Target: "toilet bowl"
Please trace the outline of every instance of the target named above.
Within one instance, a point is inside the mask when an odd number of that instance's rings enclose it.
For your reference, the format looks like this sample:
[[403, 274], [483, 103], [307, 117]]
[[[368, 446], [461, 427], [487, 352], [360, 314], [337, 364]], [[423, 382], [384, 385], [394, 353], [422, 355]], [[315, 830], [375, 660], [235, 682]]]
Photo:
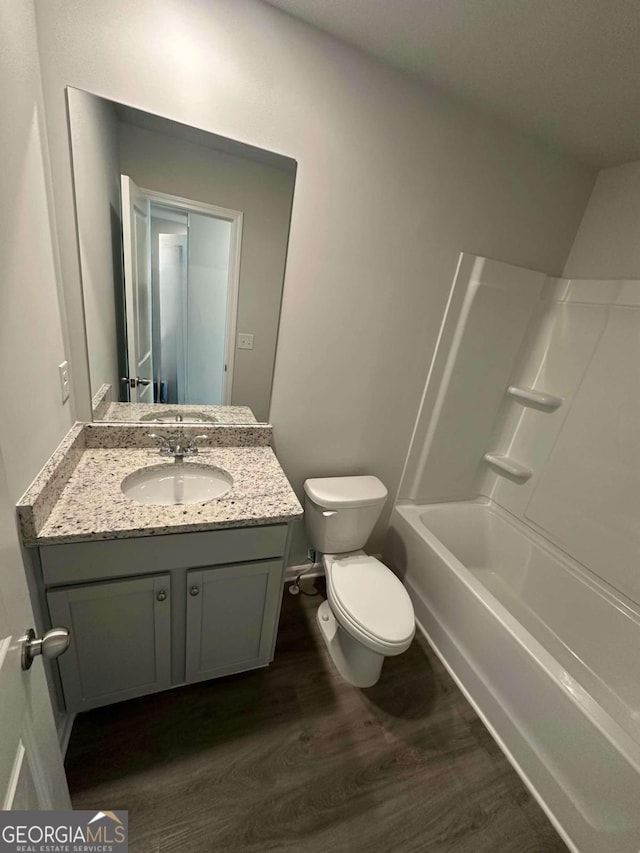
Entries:
[[317, 611], [317, 622], [336, 669], [345, 680], [358, 687], [370, 687], [379, 680], [385, 657], [400, 654], [409, 647], [415, 632], [415, 618], [411, 600], [400, 580], [380, 561], [361, 550], [372, 531], [387, 498], [387, 492], [380, 480], [371, 476], [308, 479], [305, 483], [305, 517], [307, 530], [312, 547], [321, 553], [326, 576], [327, 598]]

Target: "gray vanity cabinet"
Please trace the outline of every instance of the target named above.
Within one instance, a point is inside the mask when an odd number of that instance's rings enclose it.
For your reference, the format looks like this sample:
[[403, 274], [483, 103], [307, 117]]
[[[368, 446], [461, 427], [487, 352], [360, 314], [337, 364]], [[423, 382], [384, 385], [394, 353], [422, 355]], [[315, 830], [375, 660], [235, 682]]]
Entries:
[[186, 681], [193, 682], [267, 665], [272, 659], [282, 586], [282, 561], [267, 561], [255, 563], [188, 571], [187, 576], [186, 662]]
[[52, 623], [69, 627], [73, 640], [68, 652], [58, 660], [67, 710], [75, 712], [139, 696], [169, 687], [171, 683], [171, 582], [169, 573], [121, 580], [66, 587], [47, 591], [47, 600]]
[[289, 531], [287, 523], [212, 531], [47, 545], [38, 549], [41, 586], [52, 624], [71, 629], [70, 650], [57, 660], [64, 703], [68, 712], [77, 712], [185, 684], [269, 665], [273, 658], [280, 610]]

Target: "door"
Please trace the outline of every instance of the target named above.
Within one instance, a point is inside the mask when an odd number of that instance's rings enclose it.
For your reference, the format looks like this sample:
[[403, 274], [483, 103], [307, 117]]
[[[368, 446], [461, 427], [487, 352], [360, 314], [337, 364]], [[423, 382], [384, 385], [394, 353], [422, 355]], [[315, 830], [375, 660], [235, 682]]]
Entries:
[[[152, 275], [152, 292], [155, 299], [153, 317], [162, 325], [161, 340], [165, 338], [164, 325], [181, 333], [172, 367], [161, 349], [162, 371], [158, 371], [158, 330], [155, 331], [154, 367], [156, 378], [177, 375], [178, 395], [169, 394], [169, 402], [208, 405], [230, 405], [232, 401], [233, 373], [236, 356], [236, 338], [243, 214], [238, 211], [157, 192], [150, 188], [137, 190], [149, 201], [151, 218], [151, 258], [159, 257], [158, 274]], [[160, 222], [164, 219], [168, 222], [185, 222], [187, 229], [185, 264], [178, 260], [176, 235], [163, 232]], [[173, 301], [174, 287], [170, 279], [178, 267], [182, 290], [182, 329], [174, 322], [179, 310]], [[241, 349], [253, 349], [253, 335], [245, 333]], [[249, 368], [255, 353], [239, 354]], [[164, 294], [164, 278], [168, 278], [168, 294]], [[174, 353], [174, 347], [167, 346], [167, 355]], [[160, 246], [155, 244], [157, 234]]]
[[52, 623], [69, 627], [74, 638], [72, 648], [58, 660], [67, 710], [77, 712], [162, 690], [171, 685], [171, 622], [170, 575], [163, 574], [110, 582], [99, 582], [50, 590], [47, 597]]
[[158, 295], [160, 336], [160, 365], [155, 361], [155, 368], [158, 380], [167, 383], [167, 402], [183, 404], [187, 402], [186, 395], [187, 294], [188, 239], [187, 234], [160, 233], [158, 251], [159, 259], [157, 288], [153, 289]]
[[[218, 217], [203, 215], [189, 211], [187, 338], [187, 402], [193, 404], [229, 405], [231, 401], [229, 347], [235, 347], [235, 309], [237, 294], [231, 292], [233, 283], [231, 254], [234, 231], [232, 222]], [[229, 320], [233, 313], [234, 321]]]
[[127, 338], [128, 378], [131, 402], [154, 403], [152, 344], [152, 293], [150, 259], [150, 201], [127, 175], [121, 175], [121, 191], [126, 317]]
[[282, 560], [276, 560], [188, 571], [187, 578], [186, 680], [190, 682], [211, 678], [267, 665], [272, 660], [281, 601], [283, 564]]
[[19, 640], [34, 623], [14, 519], [15, 513], [8, 496], [3, 462], [0, 455], [0, 806], [3, 810], [22, 809], [69, 809], [71, 805], [42, 660], [35, 659], [32, 667], [26, 672], [21, 669], [21, 645]]

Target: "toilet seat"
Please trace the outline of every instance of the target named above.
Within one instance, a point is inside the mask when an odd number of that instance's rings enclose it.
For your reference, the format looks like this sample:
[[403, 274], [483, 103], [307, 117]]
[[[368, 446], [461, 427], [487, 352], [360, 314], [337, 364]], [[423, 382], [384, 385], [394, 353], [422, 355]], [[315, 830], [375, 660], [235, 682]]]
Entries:
[[336, 556], [326, 555], [324, 559], [326, 571], [328, 598], [334, 615], [346, 632], [372, 650], [384, 656], [400, 654], [409, 647], [415, 632], [415, 620], [412, 602], [405, 588], [391, 570], [375, 558], [360, 552]]

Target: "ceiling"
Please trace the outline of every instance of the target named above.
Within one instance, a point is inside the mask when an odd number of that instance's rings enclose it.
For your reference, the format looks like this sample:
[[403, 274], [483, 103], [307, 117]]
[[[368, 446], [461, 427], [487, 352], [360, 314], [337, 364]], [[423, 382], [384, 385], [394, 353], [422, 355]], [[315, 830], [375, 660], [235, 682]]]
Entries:
[[480, 109], [502, 119], [527, 134], [565, 150], [591, 166], [604, 167], [640, 159], [640, 0], [266, 0], [269, 4], [287, 12]]

